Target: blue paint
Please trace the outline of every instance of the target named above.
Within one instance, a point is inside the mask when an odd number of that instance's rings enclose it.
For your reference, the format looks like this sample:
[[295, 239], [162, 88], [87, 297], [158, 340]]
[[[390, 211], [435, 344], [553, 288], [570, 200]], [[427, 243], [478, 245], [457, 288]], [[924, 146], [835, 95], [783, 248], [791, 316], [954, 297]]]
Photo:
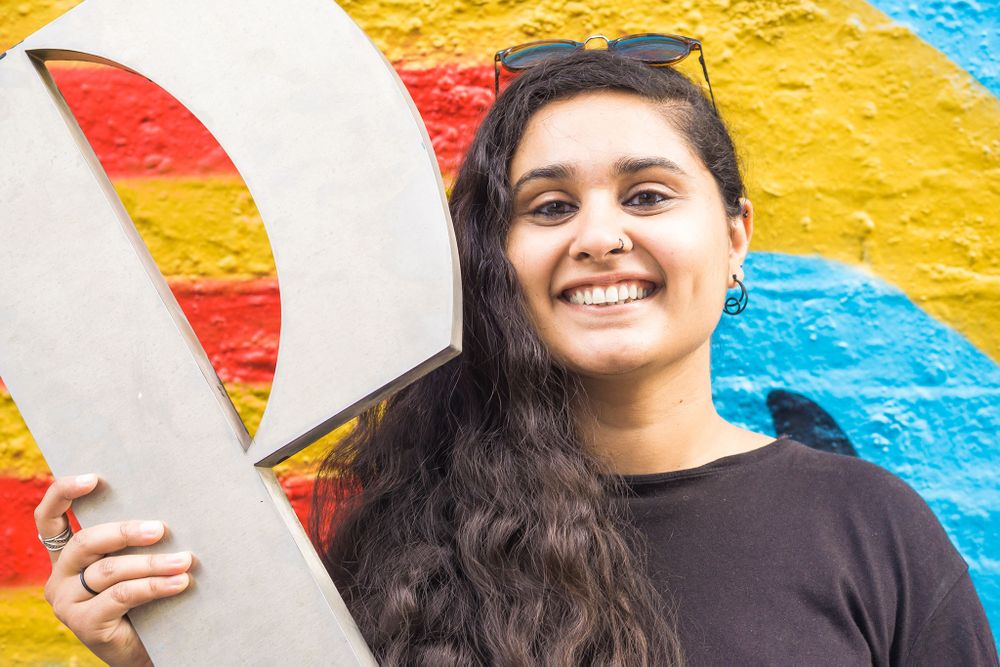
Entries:
[[996, 0], [932, 0], [919, 2], [912, 0], [870, 0], [871, 4], [913, 31], [971, 74], [996, 96], [1000, 96], [1000, 66], [997, 61], [1000, 54], [1000, 3]]
[[719, 413], [730, 420], [757, 431], [775, 435], [766, 401], [769, 392], [780, 389], [803, 394], [828, 412], [848, 437], [860, 457], [884, 467], [908, 482], [931, 506], [970, 567], [971, 574], [995, 633], [1000, 625], [1000, 460], [1000, 366], [958, 333], [920, 310], [903, 292], [864, 270], [816, 256], [795, 256], [776, 253], [751, 253], [744, 264], [750, 305], [738, 316], [723, 315], [712, 341], [713, 391]]

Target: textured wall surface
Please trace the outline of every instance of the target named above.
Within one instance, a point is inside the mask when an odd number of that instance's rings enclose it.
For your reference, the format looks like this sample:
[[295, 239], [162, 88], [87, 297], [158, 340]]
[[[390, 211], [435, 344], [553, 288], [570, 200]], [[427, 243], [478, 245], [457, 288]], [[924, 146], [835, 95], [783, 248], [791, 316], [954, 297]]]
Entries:
[[[394, 63], [422, 113], [447, 181], [492, 97], [492, 52], [531, 39], [660, 30], [701, 37], [717, 98], [745, 156], [758, 223], [746, 269], [751, 304], [740, 317], [724, 317], [713, 342], [715, 395], [723, 416], [762, 432], [794, 432], [815, 446], [869, 459], [903, 477], [928, 501], [965, 557], [995, 630], [1000, 629], [1000, 227], [1000, 106], [996, 60], [1000, 7], [996, 3], [864, 1], [683, 0], [652, 6], [629, 0], [542, 0], [535, 2], [346, 0], [341, 4]], [[139, 77], [106, 68], [51, 64], [54, 76], [251, 430], [265, 406], [280, 329], [277, 287], [266, 235], [253, 202], [227, 157], [201, 125], [166, 93]], [[31, 512], [49, 480], [45, 463], [0, 384], [0, 652], [4, 664], [97, 664], [51, 615], [40, 593], [49, 565], [34, 535]], [[71, 8], [77, 0], [0, 0], [0, 52]], [[282, 483], [302, 517], [307, 512], [311, 470], [322, 447], [337, 440], [337, 433], [282, 466]], [[695, 62], [680, 67], [700, 81]]]
[[975, 77], [996, 95], [1000, 93], [1000, 63], [997, 58], [1000, 48], [1000, 3], [993, 1], [959, 0], [927, 0], [920, 2], [897, 0], [873, 0], [874, 5], [899, 22], [915, 31], [918, 35], [938, 48]]

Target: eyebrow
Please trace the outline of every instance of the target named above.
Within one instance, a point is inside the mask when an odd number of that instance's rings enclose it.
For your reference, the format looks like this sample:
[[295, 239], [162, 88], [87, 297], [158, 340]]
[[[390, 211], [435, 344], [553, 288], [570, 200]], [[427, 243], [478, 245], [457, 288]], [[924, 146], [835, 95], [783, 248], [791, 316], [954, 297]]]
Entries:
[[512, 194], [515, 199], [520, 190], [529, 182], [533, 180], [543, 179], [558, 180], [569, 178], [575, 171], [572, 166], [566, 164], [558, 163], [530, 170], [521, 176], [515, 184], [512, 190]]
[[[621, 176], [630, 175], [651, 168], [660, 168], [681, 176], [689, 176], [675, 161], [660, 157], [623, 157], [615, 161], [612, 171], [614, 176]], [[557, 163], [530, 170], [522, 175], [515, 184], [512, 190], [512, 196], [516, 198], [520, 190], [530, 181], [542, 179], [559, 180], [569, 178], [576, 171], [570, 164]]]
[[623, 157], [616, 161], [613, 168], [613, 174], [617, 176], [630, 175], [651, 168], [661, 168], [667, 171], [683, 176], [688, 176], [687, 172], [682, 169], [678, 164], [671, 160], [661, 157]]

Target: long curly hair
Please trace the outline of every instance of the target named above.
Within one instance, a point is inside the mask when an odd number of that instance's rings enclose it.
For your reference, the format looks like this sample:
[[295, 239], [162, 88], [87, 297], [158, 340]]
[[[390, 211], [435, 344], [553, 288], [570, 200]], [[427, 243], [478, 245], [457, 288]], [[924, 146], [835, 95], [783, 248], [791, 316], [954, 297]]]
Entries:
[[508, 167], [530, 117], [547, 103], [593, 90], [625, 91], [663, 105], [665, 117], [683, 133], [715, 177], [729, 215], [736, 215], [743, 186], [729, 133], [698, 87], [672, 68], [654, 69], [607, 52], [590, 51], [550, 60], [518, 77], [491, 108], [477, 132], [455, 182], [450, 201], [462, 270], [464, 331], [463, 354], [361, 415], [354, 430], [326, 456], [317, 479], [311, 528], [328, 570], [376, 658], [384, 665], [627, 666], [682, 664], [674, 606], [657, 591], [647, 574], [644, 541], [627, 519], [621, 479], [584, 447], [576, 429], [583, 391], [578, 379], [552, 358], [530, 321], [517, 277], [503, 250], [512, 214]]

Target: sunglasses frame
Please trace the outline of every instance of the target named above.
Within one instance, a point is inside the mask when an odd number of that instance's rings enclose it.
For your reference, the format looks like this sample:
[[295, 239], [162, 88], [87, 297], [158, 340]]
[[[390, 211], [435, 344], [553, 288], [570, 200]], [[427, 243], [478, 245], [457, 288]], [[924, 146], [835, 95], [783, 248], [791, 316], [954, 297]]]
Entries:
[[699, 40], [685, 36], [666, 33], [639, 33], [623, 36], [610, 41], [605, 35], [592, 35], [582, 42], [571, 40], [556, 39], [535, 41], [512, 46], [497, 52], [494, 57], [495, 83], [495, 97], [499, 96], [500, 75], [501, 65], [509, 71], [514, 72], [522, 71], [533, 66], [518, 67], [509, 65], [505, 60], [512, 54], [527, 48], [550, 44], [566, 45], [573, 48], [568, 50], [585, 50], [590, 42], [594, 40], [603, 40], [608, 51], [615, 51], [617, 46], [624, 41], [641, 37], [660, 37], [675, 40], [686, 46], [686, 51], [681, 55], [668, 60], [651, 62], [635, 58], [644, 64], [654, 67], [672, 66], [689, 56], [692, 51], [699, 51], [698, 59], [707, 83], [713, 107], [717, 110], [716, 104], [704, 57], [703, 47]]

